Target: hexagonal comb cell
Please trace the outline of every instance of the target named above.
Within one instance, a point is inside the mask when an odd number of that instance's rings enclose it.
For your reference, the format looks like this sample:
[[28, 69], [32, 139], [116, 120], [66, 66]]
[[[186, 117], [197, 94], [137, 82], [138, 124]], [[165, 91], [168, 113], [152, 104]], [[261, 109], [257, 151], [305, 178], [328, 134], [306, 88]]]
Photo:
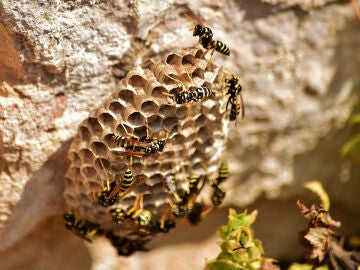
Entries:
[[147, 114], [157, 114], [159, 110], [159, 106], [155, 100], [146, 100], [148, 101], [144, 101], [141, 106], [141, 111]]
[[[126, 77], [120, 81], [116, 91], [80, 125], [69, 151], [70, 167], [65, 177], [65, 189], [64, 196], [67, 210], [77, 213], [77, 218], [99, 224], [101, 228], [110, 231], [117, 236], [127, 236], [134, 240], [142, 238], [145, 232], [148, 239], [160, 234], [155, 229], [163, 214], [176, 212], [176, 203], [170, 204], [173, 192], [179, 187], [179, 199], [186, 201], [190, 172], [199, 175], [206, 173], [209, 180], [217, 172], [222, 159], [221, 154], [224, 148], [228, 121], [224, 121], [219, 109], [225, 107], [227, 99], [222, 95], [212, 95], [205, 101], [192, 102], [187, 105], [176, 104], [166, 93], [183, 93], [178, 81], [172, 79], [180, 78], [185, 85], [195, 81], [197, 87], [204, 85], [214, 91], [219, 91], [219, 84], [214, 84], [213, 79], [217, 77], [220, 69], [202, 58], [203, 50], [191, 48], [167, 53], [160, 59], [152, 59], [130, 71]], [[145, 214], [138, 210], [136, 215], [129, 212], [127, 218], [118, 216], [119, 222], [113, 222], [115, 208], [125, 211], [132, 208], [139, 210], [140, 205], [152, 212], [151, 220], [145, 220]], [[113, 135], [118, 135], [123, 143], [116, 144]], [[173, 180], [175, 184], [169, 188]], [[138, 225], [140, 221], [146, 225]], [[129, 186], [123, 185], [124, 180]], [[225, 135], [219, 137], [219, 132]], [[171, 219], [175, 222], [175, 215]], [[203, 165], [207, 166], [205, 171]]]
[[105, 111], [102, 113], [100, 113], [99, 118], [99, 122], [105, 126], [109, 126], [113, 128], [114, 125], [116, 120], [116, 116], [110, 111]]
[[120, 90], [118, 94], [118, 98], [124, 101], [127, 106], [125, 107], [129, 107], [130, 103], [134, 108], [135, 106], [135, 97], [136, 93], [133, 91], [129, 89], [122, 89], [124, 90]]
[[128, 116], [127, 121], [128, 122], [133, 125], [137, 126], [142, 125], [144, 125], [145, 121], [145, 117], [139, 112], [135, 111], [133, 112]]
[[124, 112], [126, 111], [126, 107], [125, 103], [123, 106], [119, 101], [120, 100], [113, 100], [109, 105], [109, 110], [114, 113], [114, 114], [119, 116], [122, 117], [124, 116]]
[[127, 83], [132, 86], [137, 90], [138, 89], [144, 88], [145, 85], [147, 80], [144, 75], [136, 72], [129, 72], [128, 77], [127, 75], [128, 79]]

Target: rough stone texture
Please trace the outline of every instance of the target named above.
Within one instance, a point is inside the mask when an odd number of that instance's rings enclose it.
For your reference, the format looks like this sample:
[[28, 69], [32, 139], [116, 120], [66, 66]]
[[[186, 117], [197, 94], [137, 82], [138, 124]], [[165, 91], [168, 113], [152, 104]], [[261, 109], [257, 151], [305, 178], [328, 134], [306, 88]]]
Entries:
[[262, 2], [271, 4], [272, 5], [278, 5], [281, 7], [286, 8], [291, 7], [298, 6], [302, 9], [308, 11], [314, 8], [322, 7], [323, 6], [329, 3], [335, 2], [337, 0], [262, 0]]
[[[191, 228], [185, 224], [151, 243], [154, 250], [127, 259], [115, 257], [115, 252], [105, 239], [99, 239], [91, 246], [85, 245], [66, 231], [59, 216], [63, 210], [63, 178], [68, 165], [66, 158], [68, 148], [80, 122], [111, 93], [119, 79], [126, 75], [127, 71], [149, 57], [173, 48], [192, 46], [196, 41], [188, 30], [190, 25], [181, 14], [195, 12], [214, 32], [214, 37], [225, 42], [233, 52], [229, 58], [214, 54], [214, 63], [223, 65], [241, 77], [247, 114], [246, 119], [230, 130], [229, 149], [226, 154], [233, 177], [226, 185], [229, 191], [225, 204], [242, 207], [250, 204], [262, 194], [272, 198], [282, 198], [275, 202], [262, 201], [252, 206], [260, 209], [256, 231], [269, 256], [293, 259], [299, 252], [297, 246], [298, 214], [294, 203], [302, 192], [300, 186], [304, 181], [316, 178], [323, 182], [333, 200], [334, 217], [343, 221], [343, 231], [352, 232], [360, 227], [358, 219], [353, 218], [359, 215], [359, 169], [340, 159], [339, 149], [352, 132], [344, 128], [359, 94], [360, 57], [358, 51], [360, 24], [350, 3], [327, 1], [270, 1], [227, 1], [225, 6], [223, 1], [163, 1], [161, 5], [153, 1], [1, 1], [0, 50], [0, 133], [0, 178], [1, 182], [0, 209], [0, 260], [4, 269], [27, 269], [47, 269], [52, 265], [62, 269], [112, 269], [120, 265], [133, 268], [164, 269], [179, 255], [177, 269], [202, 269], [205, 257], [212, 258], [217, 253], [215, 227], [226, 222], [226, 211], [214, 211], [199, 227]], [[66, 256], [73, 246], [83, 251]], [[54, 260], [49, 251], [57, 253], [56, 259], [64, 256], [66, 260]], [[33, 263], [41, 257], [43, 265]], [[33, 248], [35, 239], [38, 252]], [[306, 11], [296, 9], [297, 4]], [[285, 10], [278, 4], [285, 4]]]

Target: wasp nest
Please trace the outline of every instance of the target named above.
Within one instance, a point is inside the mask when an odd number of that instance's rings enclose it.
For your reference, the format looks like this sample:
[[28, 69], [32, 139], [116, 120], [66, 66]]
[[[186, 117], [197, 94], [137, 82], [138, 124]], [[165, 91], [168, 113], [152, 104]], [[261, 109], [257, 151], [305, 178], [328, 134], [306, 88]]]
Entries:
[[[169, 53], [161, 60], [150, 60], [130, 71], [107, 100], [80, 125], [69, 151], [70, 166], [65, 178], [65, 195], [66, 210], [75, 214], [77, 220], [85, 220], [97, 224], [104, 230], [120, 237], [136, 239], [144, 236], [144, 228], [135, 224], [118, 224], [113, 221], [110, 209], [128, 209], [142, 203], [141, 208], [151, 212], [151, 224], [159, 222], [164, 214], [174, 210], [169, 200], [170, 192], [164, 187], [169, 175], [173, 175], [176, 187], [180, 194], [186, 192], [190, 175], [200, 175], [204, 177], [204, 182], [210, 182], [219, 168], [226, 141], [228, 120], [224, 116], [226, 101], [222, 90], [223, 81], [221, 69], [208, 63], [203, 57], [203, 50], [192, 48]], [[134, 178], [142, 183], [125, 196], [118, 199], [113, 206], [105, 207], [99, 203], [99, 197], [109, 184], [122, 179], [127, 169], [131, 169]], [[129, 151], [116, 143], [114, 135], [127, 137], [131, 141], [139, 141], [145, 137], [165, 141], [164, 150], [151, 153]], [[213, 91], [208, 98], [184, 104], [176, 104], [175, 95], [200, 87], [205, 87]], [[81, 226], [80, 222], [76, 225], [72, 219], [72, 226]], [[85, 235], [90, 229], [85, 230], [79, 234]]]

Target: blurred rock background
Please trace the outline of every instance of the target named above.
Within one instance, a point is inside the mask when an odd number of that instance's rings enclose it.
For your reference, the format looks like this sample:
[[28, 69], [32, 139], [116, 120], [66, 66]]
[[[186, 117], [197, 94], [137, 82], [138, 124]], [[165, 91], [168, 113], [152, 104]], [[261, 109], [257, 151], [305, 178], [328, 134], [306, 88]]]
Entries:
[[[293, 261], [301, 259], [302, 251], [297, 242], [297, 233], [306, 223], [298, 213], [295, 202], [299, 198], [313, 200], [317, 198], [300, 188], [304, 181], [316, 179], [322, 181], [332, 200], [331, 211], [335, 219], [342, 221], [341, 234], [359, 232], [360, 196], [360, 169], [340, 157], [340, 150], [345, 141], [356, 131], [346, 123], [359, 102], [360, 84], [360, 23], [350, 1], [271, 1], [267, 0], [195, 1], [102, 1], [83, 0], [19, 1], [3, 0], [0, 4], [0, 253], [1, 269], [107, 269], [203, 269], [205, 258], [212, 259], [218, 252], [216, 228], [226, 223], [227, 207], [259, 209], [259, 214], [255, 227], [255, 235], [262, 240], [267, 255], [283, 261]], [[229, 160], [232, 177], [226, 184], [228, 192], [223, 209], [213, 211], [200, 225], [193, 227], [183, 222], [173, 231], [152, 241], [149, 246], [151, 251], [120, 259], [106, 239], [98, 238], [91, 246], [64, 229], [61, 216], [63, 209], [63, 177], [67, 168], [67, 150], [80, 122], [109, 95], [117, 83], [132, 67], [157, 54], [179, 47], [193, 46], [197, 41], [188, 30], [191, 26], [182, 13], [195, 14], [201, 18], [204, 24], [212, 28], [215, 38], [225, 42], [231, 49], [231, 57], [215, 54], [213, 61], [240, 76], [246, 108], [246, 119], [231, 127], [228, 150], [223, 156]]]

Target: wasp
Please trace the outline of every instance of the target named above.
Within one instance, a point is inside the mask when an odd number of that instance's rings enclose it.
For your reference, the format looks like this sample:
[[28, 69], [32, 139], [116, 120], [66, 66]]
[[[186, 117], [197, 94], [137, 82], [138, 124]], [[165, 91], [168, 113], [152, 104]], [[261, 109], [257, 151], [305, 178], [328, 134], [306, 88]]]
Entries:
[[185, 195], [181, 196], [178, 194], [177, 189], [175, 181], [175, 174], [170, 174], [165, 177], [165, 182], [163, 182], [163, 186], [164, 188], [171, 196], [171, 197], [167, 199], [170, 205], [173, 210], [173, 214], [177, 217], [182, 217], [185, 215], [186, 209], [186, 199]]
[[100, 225], [86, 220], [80, 220], [76, 219], [75, 215], [72, 211], [68, 211], [63, 214], [63, 218], [65, 223], [65, 227], [69, 230], [71, 230], [73, 233], [89, 242], [92, 242], [90, 238], [88, 237], [91, 237], [97, 234], [101, 234], [102, 230], [100, 229]]
[[225, 197], [226, 193], [225, 189], [221, 183], [217, 185], [212, 185], [213, 190], [213, 194], [212, 195], [211, 200], [214, 206], [216, 206], [220, 205], [223, 201]]
[[[165, 76], [166, 76], [175, 81], [179, 83], [181, 90], [180, 92], [174, 95], [166, 93], [163, 94], [170, 96], [175, 103], [179, 105], [188, 104], [194, 102], [198, 102], [204, 100], [209, 97], [212, 93], [212, 91], [210, 88], [203, 86], [195, 86], [188, 88], [186, 89], [188, 90], [183, 90], [185, 86], [183, 82], [165, 74]], [[187, 74], [192, 84], [192, 79], [188, 73]]]
[[199, 42], [206, 51], [204, 55], [210, 50], [212, 50], [209, 62], [210, 64], [211, 60], [211, 59], [215, 51], [216, 51], [225, 55], [228, 56], [230, 55], [230, 50], [227, 45], [223, 42], [218, 40], [213, 39], [213, 35], [212, 30], [208, 27], [203, 26], [199, 19], [198, 23], [191, 17], [186, 14], [184, 14], [187, 19], [191, 22], [195, 24], [196, 25], [188, 30], [193, 31], [193, 36], [199, 36]]
[[110, 210], [110, 213], [112, 218], [115, 223], [119, 224], [123, 224], [123, 219], [126, 218], [126, 211], [120, 208], [114, 208]]
[[191, 171], [189, 178], [186, 174], [185, 168], [182, 167], [183, 174], [187, 182], [187, 190], [182, 194], [180, 201], [169, 201], [170, 205], [173, 210], [173, 215], [178, 218], [183, 218], [181, 217], [187, 216], [188, 221], [193, 225], [195, 225], [201, 221], [203, 217], [207, 215], [211, 209], [207, 207], [202, 203], [196, 202], [196, 200], [202, 189], [203, 189], [207, 179], [204, 175], [198, 175]]
[[182, 91], [179, 93], [173, 96], [173, 100], [179, 105], [186, 104], [193, 102], [197, 102], [203, 100], [207, 98], [212, 94], [212, 90], [204, 86], [200, 87], [195, 87], [195, 89], [193, 90], [185, 91], [187, 90]]
[[204, 86], [200, 87], [196, 87], [195, 90], [192, 91], [193, 97], [196, 101], [199, 101], [207, 98], [212, 94], [212, 90]]
[[243, 120], [245, 116], [245, 107], [241, 91], [242, 91], [242, 87], [239, 82], [239, 78], [231, 74], [231, 78], [225, 78], [225, 83], [226, 87], [228, 87], [226, 95], [230, 95], [229, 96], [226, 106], [227, 111], [230, 104], [231, 106], [229, 120], [232, 121], [237, 121], [237, 117], [240, 113], [241, 110], [241, 116]]
[[[113, 138], [116, 144], [121, 147], [127, 150], [128, 154], [136, 156], [141, 155], [162, 152], [164, 149], [166, 141], [168, 138], [168, 133], [165, 139], [150, 138], [148, 133], [148, 123], [146, 119], [146, 128], [147, 126], [146, 132], [147, 134], [139, 139], [130, 139], [126, 137], [113, 134]], [[125, 126], [121, 124], [128, 135], [135, 137], [134, 135], [127, 132]]]
[[[127, 221], [130, 221], [135, 223], [141, 226], [145, 226], [149, 224], [151, 220], [152, 216], [152, 214], [149, 210], [143, 209], [143, 194], [139, 194], [141, 195], [137, 195], [133, 206], [131, 207], [126, 211], [120, 208], [115, 208], [110, 210], [111, 215], [114, 222], [118, 224], [122, 224]], [[139, 208], [138, 206], [139, 203]]]
[[213, 209], [209, 207], [208, 207], [203, 203], [202, 202], [200, 203], [196, 202], [190, 212], [188, 213], [187, 218], [190, 224], [195, 225], [196, 225]]
[[164, 180], [163, 183], [163, 187], [167, 193], [168, 192], [173, 198], [173, 202], [174, 200], [175, 204], [179, 204], [182, 200], [179, 195], [177, 191], [177, 189], [175, 179], [175, 174], [170, 174], [166, 175]]
[[151, 220], [152, 216], [152, 215], [151, 211], [143, 209], [139, 214], [138, 212], [135, 222], [141, 226], [145, 226], [149, 224]]
[[[165, 144], [166, 139], [161, 140], [157, 139], [153, 139], [149, 141], [147, 136], [139, 139], [139, 140], [130, 139], [126, 137], [113, 134], [113, 138], [117, 145], [125, 149], [126, 150], [131, 150], [137, 153], [134, 153], [135, 156], [141, 154], [141, 153], [138, 152], [151, 153], [161, 152], [164, 150]], [[147, 141], [144, 140], [147, 139]]]
[[125, 237], [120, 237], [116, 235], [111, 231], [107, 231], [105, 235], [110, 241], [112, 245], [117, 249], [118, 255], [123, 256], [129, 256], [133, 254], [134, 252], [139, 251], [147, 251], [149, 250], [143, 246], [150, 240], [141, 240], [139, 239], [135, 240], [131, 240]]
[[220, 166], [218, 172], [218, 177], [214, 178], [211, 186], [213, 190], [213, 193], [211, 197], [211, 200], [214, 206], [216, 206], [220, 205], [223, 201], [225, 197], [226, 193], [225, 189], [222, 184], [229, 176], [228, 165], [227, 161], [223, 161]]
[[202, 177], [198, 175], [193, 172], [191, 172], [190, 177], [186, 180], [188, 180], [188, 192], [191, 193], [196, 192], [196, 190], [198, 186], [199, 181], [201, 178]]
[[235, 103], [231, 103], [230, 113], [229, 116], [229, 120], [232, 121], [236, 121], [238, 116], [241, 109], [241, 107], [239, 103], [238, 105], [235, 101]]
[[163, 213], [160, 220], [157, 220], [153, 226], [153, 229], [157, 230], [155, 231], [157, 232], [161, 232], [166, 233], [170, 231], [172, 229], [176, 227], [176, 223], [174, 219], [172, 218], [168, 218], [168, 217], [167, 213]]
[[105, 187], [101, 180], [102, 190], [101, 194], [98, 199], [99, 204], [103, 206], [103, 207], [107, 207], [115, 204], [119, 200], [123, 198], [130, 192], [142, 183], [144, 179], [139, 177], [135, 180], [132, 170], [129, 168], [126, 170], [120, 180], [116, 180], [110, 183], [109, 175], [108, 175], [101, 158], [100, 161], [101, 165], [106, 176], [106, 181], [107, 185]]
[[224, 160], [220, 165], [220, 166], [218, 170], [218, 176], [213, 182], [213, 184], [217, 185], [225, 181], [229, 176], [229, 171], [228, 164], [226, 160]]
[[[207, 177], [203, 175], [199, 176], [196, 176], [196, 178], [194, 174], [194, 181], [192, 184], [188, 184], [188, 192], [185, 192], [181, 197], [181, 201], [178, 203], [174, 203], [176, 202], [169, 201], [170, 205], [173, 210], [173, 213], [175, 217], [181, 218], [191, 212], [193, 208], [197, 198], [201, 191], [204, 187], [206, 182]], [[200, 185], [199, 187], [199, 183], [201, 183]]]
[[173, 96], [173, 99], [178, 105], [187, 104], [191, 102], [196, 101], [193, 97], [193, 93], [190, 91], [181, 91], [181, 92]]

